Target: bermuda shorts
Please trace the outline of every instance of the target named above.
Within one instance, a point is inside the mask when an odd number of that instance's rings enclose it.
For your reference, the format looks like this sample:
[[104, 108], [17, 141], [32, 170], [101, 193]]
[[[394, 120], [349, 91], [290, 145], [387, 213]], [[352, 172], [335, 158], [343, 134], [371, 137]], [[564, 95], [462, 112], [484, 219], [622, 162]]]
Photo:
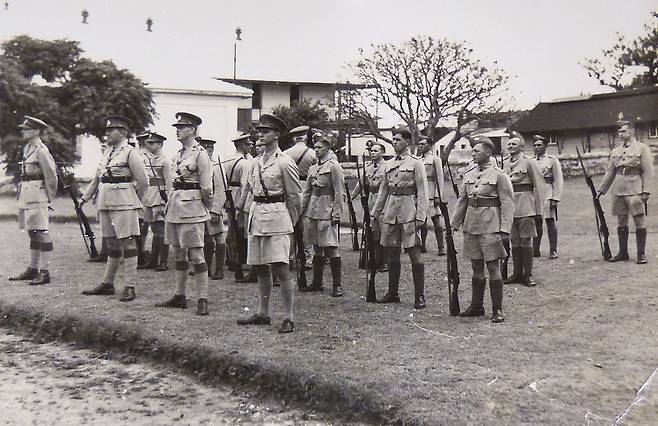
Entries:
[[380, 223], [381, 233], [381, 245], [384, 247], [401, 247], [405, 249], [411, 248], [417, 245], [421, 245], [420, 229], [414, 221], [405, 223], [390, 224], [383, 222]]
[[499, 233], [487, 234], [471, 234], [464, 231], [464, 257], [471, 260], [478, 260], [491, 261], [507, 257], [507, 254], [503, 244], [501, 236]]
[[214, 235], [219, 234], [224, 232], [224, 224], [222, 218], [222, 216], [216, 213], [211, 213], [211, 220], [205, 222], [205, 233], [208, 235]]
[[19, 228], [30, 231], [33, 230], [49, 230], [49, 222], [48, 207], [37, 207], [39, 208], [27, 209], [19, 209], [18, 216]]
[[510, 236], [510, 241], [518, 240], [524, 238], [532, 238], [537, 236], [535, 224], [534, 220], [534, 216], [528, 216], [524, 217], [515, 217], [513, 220]]
[[138, 211], [142, 209], [138, 210], [103, 210], [99, 211], [99, 217], [101, 228], [101, 233], [103, 238], [109, 238], [114, 237], [118, 239], [124, 239], [132, 236], [136, 236], [140, 235], [140, 231]]
[[644, 215], [644, 204], [639, 193], [636, 195], [620, 196], [612, 195], [612, 209], [613, 215], [620, 216], [629, 215], [631, 216]]
[[275, 263], [289, 263], [290, 246], [291, 238], [291, 234], [282, 234], [284, 235], [261, 236], [248, 235], [247, 259], [246, 263], [249, 265], [261, 265]]
[[332, 224], [330, 220], [318, 220], [305, 217], [304, 220], [304, 227], [303, 234], [305, 243], [316, 245], [322, 247], [339, 247], [338, 234], [338, 224]]
[[178, 246], [185, 249], [190, 248], [200, 248], [204, 246], [204, 240], [205, 222], [193, 223], [177, 223], [165, 222], [165, 243], [174, 246]]

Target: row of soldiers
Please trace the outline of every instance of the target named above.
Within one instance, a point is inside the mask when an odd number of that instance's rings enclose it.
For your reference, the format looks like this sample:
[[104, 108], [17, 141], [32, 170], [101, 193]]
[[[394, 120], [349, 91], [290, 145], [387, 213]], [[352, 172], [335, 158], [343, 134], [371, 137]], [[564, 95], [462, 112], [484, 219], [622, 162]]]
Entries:
[[[107, 117], [105, 124], [109, 148], [104, 154], [99, 169], [80, 201], [82, 205], [97, 195], [97, 207], [102, 234], [108, 245], [108, 259], [101, 285], [82, 293], [88, 295], [114, 295], [118, 268], [123, 269], [124, 283], [119, 301], [134, 301], [138, 252], [134, 237], [140, 234], [139, 211], [144, 207], [143, 220], [153, 228], [155, 256], [164, 252], [164, 245], [174, 246], [176, 287], [173, 297], [155, 306], [174, 308], [187, 308], [186, 285], [191, 265], [197, 286], [197, 314], [208, 315], [208, 265], [213, 262], [207, 246], [214, 242], [216, 269], [223, 265], [224, 230], [222, 213], [226, 207], [241, 219], [232, 221], [236, 240], [246, 237], [246, 256], [234, 256], [237, 271], [243, 262], [251, 266], [258, 281], [259, 307], [254, 315], [237, 320], [240, 325], [270, 324], [269, 303], [274, 279], [280, 284], [285, 317], [278, 330], [284, 334], [294, 331], [294, 285], [289, 266], [295, 243], [314, 246], [313, 281], [304, 291], [323, 291], [323, 269], [327, 259], [331, 269], [334, 297], [342, 296], [342, 265], [339, 253], [339, 226], [346, 187], [342, 168], [330, 150], [331, 139], [321, 133], [313, 136], [313, 151], [306, 145], [307, 126], [291, 131], [295, 145], [285, 153], [278, 148], [278, 139], [288, 128], [279, 117], [263, 114], [258, 124], [257, 157], [247, 155], [248, 134], [235, 139], [238, 157], [226, 164], [211, 162], [213, 141], [197, 138], [202, 119], [182, 111], [173, 125], [182, 147], [171, 164], [161, 154], [164, 137], [152, 132], [145, 135], [145, 156], [129, 145], [130, 122], [122, 116]], [[484, 316], [483, 297], [488, 272], [492, 303], [492, 322], [503, 322], [501, 260], [509, 256], [506, 246], [509, 241], [515, 271], [505, 282], [534, 286], [533, 257], [538, 254], [543, 216], [547, 224], [550, 244], [550, 258], [557, 258], [557, 207], [562, 189], [561, 168], [556, 158], [545, 154], [546, 140], [535, 136], [536, 159], [523, 154], [524, 139], [516, 134], [507, 141], [508, 157], [499, 168], [493, 156], [494, 144], [487, 136], [471, 136], [473, 166], [465, 173], [451, 222], [452, 231], [464, 228], [464, 255], [470, 259], [473, 273], [471, 305], [461, 316]], [[411, 131], [406, 127], [395, 127], [392, 140], [395, 157], [384, 161], [384, 145], [375, 142], [369, 147], [372, 158], [364, 177], [372, 190], [368, 204], [374, 222], [377, 267], [388, 270], [388, 290], [378, 303], [399, 303], [400, 260], [402, 248], [410, 257], [414, 289], [414, 308], [425, 309], [425, 269], [421, 253], [429, 222], [434, 226], [440, 255], [444, 254], [442, 221], [439, 203], [443, 189], [443, 162], [434, 152], [432, 138], [423, 138], [419, 144], [420, 157], [411, 154]], [[54, 161], [39, 136], [48, 125], [38, 119], [27, 116], [20, 127], [25, 142], [19, 199], [19, 221], [30, 237], [31, 263], [27, 270], [15, 278], [36, 285], [49, 283], [48, 256], [53, 246], [48, 234], [48, 204], [58, 187]], [[637, 263], [645, 263], [646, 230], [642, 203], [649, 198], [648, 181], [653, 170], [649, 150], [633, 138], [629, 122], [623, 122], [618, 131], [623, 144], [613, 150], [599, 196], [613, 188], [613, 212], [619, 219], [620, 253], [610, 261], [627, 260], [628, 214], [634, 217], [638, 248]], [[292, 238], [298, 228], [303, 227], [303, 240]], [[230, 196], [235, 205], [226, 205]]]

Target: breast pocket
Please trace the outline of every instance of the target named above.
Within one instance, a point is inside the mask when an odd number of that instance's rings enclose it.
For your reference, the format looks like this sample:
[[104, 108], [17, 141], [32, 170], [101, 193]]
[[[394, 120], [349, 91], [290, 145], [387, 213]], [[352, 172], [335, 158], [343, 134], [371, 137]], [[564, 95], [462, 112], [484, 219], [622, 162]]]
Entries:
[[179, 199], [179, 212], [181, 218], [194, 218], [203, 217], [207, 215], [208, 213], [202, 201], [200, 196], [193, 196], [187, 195]]
[[527, 169], [517, 169], [512, 172], [510, 176], [512, 182], [520, 182], [524, 180], [527, 176]]
[[400, 183], [406, 186], [410, 186], [414, 184], [415, 182], [415, 168], [413, 167], [404, 167], [399, 169]]

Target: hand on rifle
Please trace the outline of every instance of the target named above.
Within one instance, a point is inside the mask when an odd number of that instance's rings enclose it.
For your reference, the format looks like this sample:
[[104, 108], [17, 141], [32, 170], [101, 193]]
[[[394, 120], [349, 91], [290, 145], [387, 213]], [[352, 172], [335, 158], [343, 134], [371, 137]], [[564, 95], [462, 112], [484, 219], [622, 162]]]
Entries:
[[650, 196], [650, 193], [643, 192], [641, 195], [641, 200], [644, 202], [648, 201]]
[[338, 217], [332, 217], [331, 222], [332, 225], [336, 225], [340, 224], [340, 218]]
[[596, 199], [598, 200], [599, 199], [604, 195], [601, 191], [597, 191]]
[[82, 207], [83, 207], [83, 206], [86, 202], [86, 200], [82, 197], [80, 197], [79, 200], [79, 206]]
[[559, 202], [560, 201], [551, 199], [550, 202], [550, 207], [553, 208], [557, 207]]
[[219, 214], [211, 212], [211, 220], [210, 218], [211, 223], [216, 224], [220, 222], [221, 218], [221, 217]]

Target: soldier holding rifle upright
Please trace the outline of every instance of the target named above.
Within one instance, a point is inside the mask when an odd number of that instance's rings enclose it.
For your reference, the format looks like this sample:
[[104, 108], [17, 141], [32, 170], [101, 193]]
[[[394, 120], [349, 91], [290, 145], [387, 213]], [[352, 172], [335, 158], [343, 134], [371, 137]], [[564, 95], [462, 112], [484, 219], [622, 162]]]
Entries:
[[43, 120], [25, 115], [24, 121], [19, 127], [22, 139], [26, 142], [23, 151], [18, 199], [19, 210], [18, 215], [20, 229], [27, 230], [30, 242], [30, 262], [26, 270], [20, 274], [9, 278], [10, 281], [29, 280], [28, 285], [41, 285], [50, 283], [49, 265], [53, 244], [49, 234], [49, 219], [48, 208], [51, 201], [56, 194], [58, 181], [55, 163], [48, 149], [42, 141], [41, 136], [48, 126]]
[[464, 240], [464, 255], [470, 259], [473, 273], [472, 282], [472, 297], [470, 306], [460, 316], [467, 317], [484, 316], [485, 312], [483, 305], [484, 294], [486, 286], [485, 265], [488, 272], [492, 307], [492, 322], [498, 323], [504, 321], [502, 308], [503, 294], [503, 283], [500, 270], [500, 260], [507, 255], [503, 244], [503, 238], [507, 238], [512, 228], [514, 213], [513, 187], [509, 177], [492, 162], [491, 157], [495, 146], [487, 136], [473, 136], [470, 142], [474, 144], [471, 154], [476, 167], [465, 174], [460, 195], [456, 203], [451, 225], [456, 230], [463, 226]]
[[618, 134], [622, 143], [611, 151], [607, 169], [598, 194], [599, 198], [603, 195], [612, 187], [612, 206], [613, 214], [617, 216], [618, 226], [617, 230], [619, 241], [619, 253], [610, 259], [609, 262], [625, 261], [629, 259], [628, 246], [629, 229], [628, 224], [629, 215], [633, 217], [636, 233], [637, 256], [636, 264], [647, 264], [645, 252], [647, 233], [645, 218], [647, 211], [647, 203], [650, 196], [649, 182], [653, 174], [653, 157], [648, 146], [637, 141], [634, 135], [634, 129], [630, 122], [622, 119], [618, 123]]
[[[560, 161], [555, 157], [546, 153], [547, 141], [542, 135], [533, 135], [534, 143], [535, 158], [545, 182], [545, 198], [543, 212], [543, 218], [545, 219], [549, 241], [549, 259], [556, 259], [558, 256], [557, 251], [558, 231], [556, 225], [558, 217], [558, 204], [561, 198], [563, 187], [563, 176]], [[533, 257], [540, 257], [540, 251], [541, 241], [543, 234], [543, 226], [541, 217], [535, 217], [535, 222], [537, 235], [533, 240]]]

